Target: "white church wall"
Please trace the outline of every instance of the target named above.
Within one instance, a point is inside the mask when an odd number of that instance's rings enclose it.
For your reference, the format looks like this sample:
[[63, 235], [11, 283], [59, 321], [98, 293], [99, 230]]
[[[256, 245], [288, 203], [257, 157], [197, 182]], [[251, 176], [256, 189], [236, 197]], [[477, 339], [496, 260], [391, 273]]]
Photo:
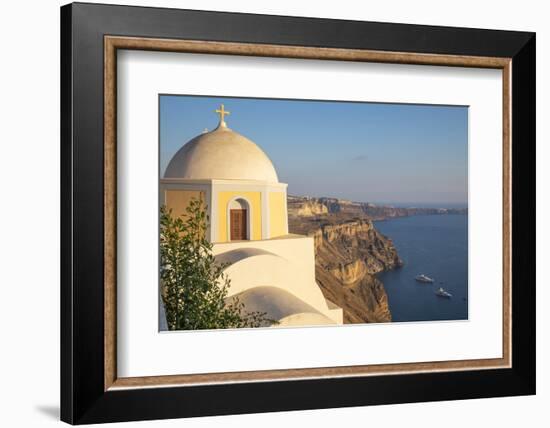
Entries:
[[329, 309], [325, 299], [315, 280], [315, 263], [313, 238], [296, 235], [290, 235], [286, 238], [232, 243], [221, 243], [215, 244], [213, 249], [214, 255], [219, 256], [237, 250], [255, 250], [249, 254], [243, 251], [242, 257], [227, 268], [225, 272], [231, 280], [229, 295], [233, 295], [254, 287], [265, 286], [273, 286], [286, 290], [335, 321], [341, 323], [342, 318], [341, 309]]

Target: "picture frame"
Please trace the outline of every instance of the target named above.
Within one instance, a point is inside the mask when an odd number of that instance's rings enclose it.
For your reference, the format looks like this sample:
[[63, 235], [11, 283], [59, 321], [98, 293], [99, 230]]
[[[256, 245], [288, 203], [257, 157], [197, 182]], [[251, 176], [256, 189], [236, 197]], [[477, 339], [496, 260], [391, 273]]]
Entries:
[[[334, 20], [75, 3], [61, 7], [61, 420], [75, 424], [338, 407], [535, 394], [535, 33]], [[132, 50], [400, 64], [436, 65], [500, 69], [503, 74], [503, 291], [503, 358], [380, 365], [302, 368], [296, 369], [124, 378], [117, 377], [116, 213], [117, 50]]]

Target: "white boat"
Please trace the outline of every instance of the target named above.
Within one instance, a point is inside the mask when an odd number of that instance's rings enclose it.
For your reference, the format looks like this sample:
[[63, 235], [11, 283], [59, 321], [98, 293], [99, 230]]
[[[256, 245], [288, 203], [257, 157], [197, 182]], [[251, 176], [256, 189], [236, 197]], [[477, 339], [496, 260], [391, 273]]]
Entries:
[[438, 296], [446, 298], [451, 298], [452, 296], [452, 294], [448, 292], [441, 287], [435, 292]]
[[433, 283], [434, 281], [435, 280], [423, 274], [419, 274], [421, 275], [417, 275], [415, 278], [416, 281], [426, 283]]

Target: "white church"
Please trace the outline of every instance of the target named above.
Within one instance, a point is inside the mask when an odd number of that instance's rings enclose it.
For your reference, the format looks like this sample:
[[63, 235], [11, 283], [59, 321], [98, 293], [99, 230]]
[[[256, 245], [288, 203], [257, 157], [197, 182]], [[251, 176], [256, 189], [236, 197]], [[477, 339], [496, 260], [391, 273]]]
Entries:
[[288, 233], [287, 197], [286, 192], [287, 184], [279, 182], [275, 168], [268, 157], [258, 145], [228, 127], [224, 117], [230, 113], [222, 106], [216, 112], [221, 117], [218, 127], [210, 132], [205, 131], [182, 146], [171, 159], [160, 182], [160, 203], [166, 205], [177, 216], [183, 214], [191, 198], [201, 198], [205, 201], [210, 221], [208, 237], [213, 244], [213, 251], [217, 261], [230, 264], [225, 271], [231, 281], [229, 297], [238, 296], [247, 311], [258, 311], [267, 313], [268, 318], [278, 320], [280, 326], [343, 324], [343, 310], [325, 299], [315, 279], [315, 259], [313, 238], [305, 236]]

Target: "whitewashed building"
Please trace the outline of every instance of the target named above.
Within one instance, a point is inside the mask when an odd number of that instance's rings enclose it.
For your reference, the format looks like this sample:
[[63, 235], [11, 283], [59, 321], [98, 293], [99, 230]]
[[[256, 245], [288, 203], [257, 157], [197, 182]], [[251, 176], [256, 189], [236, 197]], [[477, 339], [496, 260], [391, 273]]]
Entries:
[[287, 194], [287, 184], [279, 182], [273, 163], [260, 147], [247, 138], [229, 128], [224, 119], [228, 113], [222, 105], [218, 111], [220, 118], [219, 126], [211, 132], [205, 131], [182, 146], [169, 163], [160, 184], [160, 202], [172, 210], [174, 216], [183, 214], [192, 197], [205, 200], [210, 221], [208, 233], [209, 240], [214, 244], [213, 250], [218, 261], [231, 264], [225, 270], [231, 281], [229, 296], [238, 296], [248, 311], [266, 312], [269, 318], [279, 321], [279, 326], [306, 325], [342, 324], [342, 310], [326, 300], [315, 280], [314, 238], [288, 233]]

